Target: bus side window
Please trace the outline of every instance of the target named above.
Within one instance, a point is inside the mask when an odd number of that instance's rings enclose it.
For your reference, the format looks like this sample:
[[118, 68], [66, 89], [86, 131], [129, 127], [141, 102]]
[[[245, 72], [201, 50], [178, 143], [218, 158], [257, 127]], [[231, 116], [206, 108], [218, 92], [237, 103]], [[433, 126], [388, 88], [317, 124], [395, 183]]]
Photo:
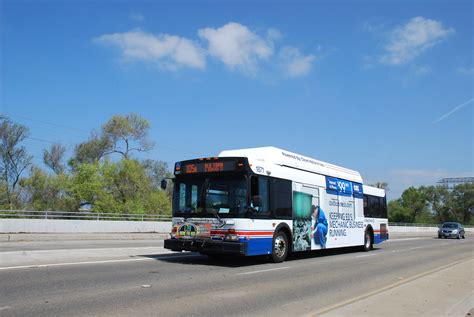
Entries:
[[252, 176], [251, 179], [251, 199], [253, 198], [252, 197], [257, 195], [261, 196], [261, 201], [262, 205], [258, 208], [258, 214], [260, 215], [264, 214], [268, 214], [270, 210], [269, 207], [269, 193], [268, 178], [263, 176]]
[[386, 200], [386, 196], [384, 197], [380, 197], [381, 214], [381, 218], [388, 218], [387, 205]]
[[292, 215], [292, 182], [288, 180], [279, 179], [275, 178], [270, 178], [270, 192], [271, 204], [270, 206], [274, 213], [275, 218], [282, 218], [291, 219]]
[[380, 218], [381, 216], [379, 200], [379, 197], [375, 196], [368, 196], [369, 200], [369, 203], [370, 217], [376, 218]]
[[363, 200], [364, 216], [365, 217], [370, 217], [370, 213], [368, 203], [368, 196], [365, 194], [364, 193]]

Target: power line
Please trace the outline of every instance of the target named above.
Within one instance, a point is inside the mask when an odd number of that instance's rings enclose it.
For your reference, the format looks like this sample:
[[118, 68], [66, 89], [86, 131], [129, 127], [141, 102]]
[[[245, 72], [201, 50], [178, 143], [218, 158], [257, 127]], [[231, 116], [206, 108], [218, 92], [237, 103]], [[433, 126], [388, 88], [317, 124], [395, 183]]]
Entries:
[[[23, 119], [31, 121], [45, 124], [61, 128], [90, 133], [90, 131], [70, 126], [67, 126], [59, 124], [52, 122], [36, 119], [31, 118], [23, 115], [13, 114], [4, 112], [5, 115], [9, 116]], [[164, 144], [161, 143], [157, 144], [157, 148], [166, 148], [173, 151], [178, 152], [178, 153], [183, 151], [171, 146]], [[49, 143], [52, 144], [59, 143], [61, 142], [57, 142], [39, 138], [29, 137], [28, 138], [28, 139], [36, 141]], [[189, 152], [194, 155], [199, 156], [203, 154], [197, 152], [191, 151], [186, 151]], [[81, 136], [69, 134], [72, 136], [83, 138]]]
[[52, 141], [44, 139], [32, 137], [26, 137], [26, 139], [37, 141], [44, 142], [52, 144], [60, 143], [58, 142]]
[[8, 116], [9, 116], [23, 119], [35, 122], [46, 124], [62, 128], [79, 131], [87, 133], [90, 133], [90, 131], [70, 126], [67, 126], [51, 122], [30, 118], [22, 115], [7, 113], [3, 113]]

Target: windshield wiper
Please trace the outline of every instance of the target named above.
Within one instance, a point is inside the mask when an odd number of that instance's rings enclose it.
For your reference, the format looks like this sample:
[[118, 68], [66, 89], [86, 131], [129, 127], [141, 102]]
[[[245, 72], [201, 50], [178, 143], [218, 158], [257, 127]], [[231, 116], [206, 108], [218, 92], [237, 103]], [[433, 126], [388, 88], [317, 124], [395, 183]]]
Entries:
[[223, 227], [226, 223], [226, 221], [224, 220], [219, 216], [217, 211], [210, 211], [211, 214], [215, 216], [215, 218], [217, 218], [219, 222], [219, 227]]

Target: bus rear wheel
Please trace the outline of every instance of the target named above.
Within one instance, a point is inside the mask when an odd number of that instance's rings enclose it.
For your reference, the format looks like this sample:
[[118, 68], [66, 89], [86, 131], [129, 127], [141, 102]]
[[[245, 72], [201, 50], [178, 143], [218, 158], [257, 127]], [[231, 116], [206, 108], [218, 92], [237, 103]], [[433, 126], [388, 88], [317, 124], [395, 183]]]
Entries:
[[288, 239], [286, 235], [283, 231], [278, 231], [280, 232], [277, 232], [273, 239], [272, 250], [271, 258], [274, 263], [278, 263], [283, 262], [286, 258], [288, 254], [289, 248]]
[[372, 233], [368, 230], [365, 231], [364, 240], [363, 251], [369, 251], [373, 249], [373, 243], [371, 234]]

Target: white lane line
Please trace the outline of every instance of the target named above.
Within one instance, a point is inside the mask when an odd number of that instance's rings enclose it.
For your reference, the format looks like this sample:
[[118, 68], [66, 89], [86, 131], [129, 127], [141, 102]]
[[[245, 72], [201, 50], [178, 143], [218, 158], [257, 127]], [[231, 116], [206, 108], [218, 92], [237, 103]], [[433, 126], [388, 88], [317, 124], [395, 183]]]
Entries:
[[9, 309], [13, 308], [10, 306], [3, 306], [5, 307], [0, 307], [0, 311]]
[[357, 258], [368, 257], [378, 255], [378, 253], [377, 254], [373, 254], [361, 255], [355, 257]]
[[201, 255], [191, 254], [189, 255], [167, 256], [156, 257], [150, 258], [141, 258], [125, 259], [111, 260], [91, 261], [77, 262], [55, 263], [48, 264], [28, 265], [20, 266], [0, 267], [0, 270], [20, 269], [31, 268], [46, 268], [50, 267], [69, 266], [74, 265], [97, 264], [118, 263], [123, 262], [146, 261], [161, 259], [173, 259], [187, 257], [193, 257]]
[[431, 237], [421, 238], [422, 237], [418, 238], [406, 238], [394, 239], [390, 239], [385, 242], [399, 242], [415, 240], [427, 239], [431, 239]]
[[254, 271], [248, 272], [239, 273], [236, 275], [247, 275], [260, 273], [265, 272], [280, 270], [291, 268], [288, 266], [286, 267], [281, 267], [269, 269], [263, 270]]
[[149, 246], [151, 247], [132, 247], [116, 248], [118, 247], [110, 248], [96, 248], [74, 249], [61, 249], [39, 250], [28, 250], [6, 251], [0, 251], [0, 254], [17, 253], [24, 253], [26, 252], [31, 253], [52, 252], [65, 252], [90, 251], [104, 251], [126, 250], [135, 250], [156, 249], [164, 249], [164, 248], [160, 246], [153, 247]]
[[412, 250], [413, 250], [425, 248], [426, 247], [419, 246], [421, 247], [413, 247], [409, 249]]

